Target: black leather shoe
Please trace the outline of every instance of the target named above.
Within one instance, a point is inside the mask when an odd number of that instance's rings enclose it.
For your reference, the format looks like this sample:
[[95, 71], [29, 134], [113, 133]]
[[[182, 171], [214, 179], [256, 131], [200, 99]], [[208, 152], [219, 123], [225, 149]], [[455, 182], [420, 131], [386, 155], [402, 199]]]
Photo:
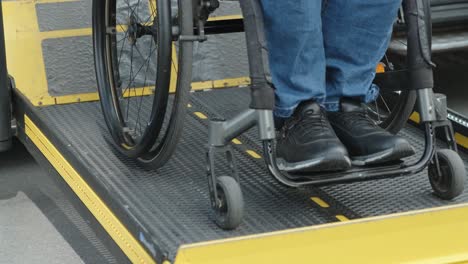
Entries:
[[339, 140], [330, 125], [325, 112], [318, 104], [312, 101], [307, 101], [300, 104], [292, 117], [286, 120], [277, 142], [277, 163], [280, 170], [291, 172], [304, 172], [335, 171], [350, 169], [351, 163], [346, 148]]
[[331, 124], [339, 138], [346, 147], [351, 157], [353, 164], [359, 166], [383, 163], [400, 160], [402, 158], [414, 155], [414, 150], [406, 139], [392, 134], [381, 128], [370, 118], [360, 102], [349, 99], [341, 99], [341, 112], [329, 112], [328, 115]]

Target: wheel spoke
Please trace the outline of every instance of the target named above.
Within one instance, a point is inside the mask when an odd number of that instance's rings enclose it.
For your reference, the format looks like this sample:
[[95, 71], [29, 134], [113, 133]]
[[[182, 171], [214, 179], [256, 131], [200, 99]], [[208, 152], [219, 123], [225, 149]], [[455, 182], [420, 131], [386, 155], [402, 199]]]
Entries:
[[[131, 57], [130, 60], [130, 79], [132, 79], [133, 65], [133, 44], [130, 52], [131, 53], [130, 56]], [[128, 121], [129, 112], [131, 101], [132, 100], [128, 100], [126, 112], [126, 118]], [[129, 86], [130, 88], [130, 84], [131, 84], [130, 82], [127, 87], [127, 90]]]
[[157, 15], [157, 5], [156, 0], [149, 0], [150, 10], [150, 15], [149, 19], [153, 19], [154, 21], [154, 19]]
[[381, 122], [381, 118], [379, 108], [377, 101], [378, 100], [375, 100], [375, 104], [377, 115], [379, 125]]
[[379, 95], [383, 103], [386, 108], [388, 114], [392, 113], [391, 112], [391, 111], [385, 99], [382, 95]]
[[[140, 122], [139, 123], [140, 118], [141, 108], [142, 106], [144, 93], [146, 85], [148, 69], [150, 64], [148, 62], [146, 68], [145, 72], [145, 76], [142, 91], [142, 95], [140, 98], [140, 102], [138, 108], [137, 116], [137, 120], [136, 122], [138, 126], [139, 124], [139, 130], [140, 134], [142, 134], [141, 127], [142, 129]], [[149, 49], [151, 52], [152, 48], [153, 42], [151, 42], [150, 45]], [[150, 58], [149, 56], [148, 58]]]
[[[127, 86], [127, 87], [124, 91], [121, 96], [123, 97], [125, 93], [129, 88], [130, 87], [130, 83], [134, 83], [134, 81], [136, 77], [142, 69], [144, 67], [145, 63], [143, 64], [142, 65], [138, 70], [136, 74], [135, 73], [133, 80], [131, 77], [129, 81], [129, 86]], [[158, 47], [154, 48], [148, 57], [145, 62], [148, 63], [150, 58], [154, 52], [154, 50], [155, 52], [157, 48]]]
[[117, 63], [118, 66], [120, 66], [121, 58], [122, 58], [123, 50], [126, 40], [128, 36], [127, 32], [126, 32], [123, 38], [123, 39], [122, 43], [119, 57]]

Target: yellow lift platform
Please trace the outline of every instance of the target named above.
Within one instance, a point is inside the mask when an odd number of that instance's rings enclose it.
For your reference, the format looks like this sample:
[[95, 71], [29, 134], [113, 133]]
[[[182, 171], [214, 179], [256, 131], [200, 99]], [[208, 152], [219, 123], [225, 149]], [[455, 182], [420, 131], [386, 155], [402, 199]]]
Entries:
[[[457, 263], [468, 262], [468, 190], [454, 201], [443, 201], [433, 196], [425, 172], [408, 177], [323, 187], [288, 188], [276, 182], [268, 175], [261, 157], [261, 147], [255, 139], [256, 131], [250, 131], [232, 142], [239, 164], [246, 203], [245, 222], [235, 231], [222, 231], [210, 219], [209, 196], [204, 161], [208, 118], [218, 116], [229, 117], [247, 107], [249, 79], [243, 75], [201, 80], [193, 83], [194, 92], [187, 110], [189, 116], [183, 138], [174, 156], [168, 164], [158, 171], [149, 171], [141, 168], [132, 160], [121, 156], [112, 148], [99, 105], [93, 69], [90, 18], [91, 1], [51, 0], [21, 0], [17, 1], [2, 1], [4, 16], [8, 72], [14, 79], [13, 106], [17, 127], [17, 136], [41, 164], [63, 179], [108, 233], [132, 263], [404, 263]], [[402, 132], [410, 141], [418, 152], [422, 151], [423, 143], [422, 132], [414, 125], [409, 125]], [[219, 19], [238, 19], [237, 13], [226, 10]], [[468, 139], [460, 132], [456, 136], [460, 146], [467, 148]], [[467, 165], [468, 155], [462, 152], [461, 155]], [[226, 43], [221, 35], [216, 41]], [[411, 118], [417, 122], [417, 113]], [[231, 67], [222, 63], [220, 67]]]

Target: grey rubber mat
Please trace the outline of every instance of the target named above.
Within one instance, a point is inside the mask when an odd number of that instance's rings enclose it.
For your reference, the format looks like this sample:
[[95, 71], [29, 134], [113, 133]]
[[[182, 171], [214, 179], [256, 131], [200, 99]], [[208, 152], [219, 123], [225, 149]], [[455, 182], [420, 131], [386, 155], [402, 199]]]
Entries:
[[60, 30], [84, 28], [91, 27], [92, 19], [92, 0], [87, 0], [85, 1], [73, 1], [67, 2], [45, 3], [40, 3], [36, 4], [36, 11], [38, 19], [39, 29], [41, 31], [47, 31]]
[[[193, 93], [192, 100], [193, 107], [187, 109], [189, 116], [184, 134], [175, 155], [166, 166], [158, 171], [149, 171], [141, 169], [132, 160], [119, 156], [108, 143], [108, 134], [97, 102], [47, 107], [38, 109], [39, 117], [73, 154], [83, 166], [93, 173], [93, 177], [115, 195], [115, 199], [126, 205], [131, 215], [136, 218], [152, 237], [153, 241], [172, 259], [175, 255], [177, 248], [182, 244], [313, 225], [336, 221], [335, 215], [343, 215], [349, 218], [354, 218], [406, 211], [468, 201], [468, 192], [453, 202], [443, 202], [432, 196], [430, 187], [425, 173], [403, 178], [320, 188], [310, 187], [297, 189], [284, 187], [273, 179], [264, 168], [262, 160], [253, 158], [245, 153], [245, 147], [261, 152], [254, 129], [238, 138], [245, 144], [241, 147], [234, 147], [239, 169], [246, 206], [246, 215], [243, 223], [237, 230], [228, 232], [220, 230], [210, 219], [209, 200], [204, 156], [207, 139], [207, 121], [196, 117], [193, 112], [200, 111], [213, 118], [215, 112], [217, 116], [229, 117], [247, 107], [249, 99], [249, 92], [247, 88], [237, 88]], [[421, 132], [417, 128], [409, 127], [401, 133], [409, 138], [419, 152], [422, 148]], [[321, 208], [309, 199], [313, 196], [320, 197], [332, 206], [328, 209]]]
[[[84, 28], [90, 28], [92, 21], [91, 11], [92, 7], [92, 0], [75, 0], [77, 1], [48, 3], [40, 3], [36, 4], [36, 10], [38, 21], [40, 31], [47, 31], [62, 30]], [[233, 15], [237, 15], [241, 13], [238, 1], [223, 0], [225, 1], [221, 1], [221, 7], [210, 17]], [[128, 3], [134, 3], [137, 1], [129, 0]], [[173, 0], [171, 1], [175, 6], [176, 2]]]

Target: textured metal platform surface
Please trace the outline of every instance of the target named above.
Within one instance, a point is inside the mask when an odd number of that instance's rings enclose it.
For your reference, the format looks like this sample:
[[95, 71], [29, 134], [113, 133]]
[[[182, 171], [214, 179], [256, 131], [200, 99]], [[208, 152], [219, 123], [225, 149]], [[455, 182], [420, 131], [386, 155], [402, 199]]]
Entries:
[[[205, 148], [207, 140], [207, 120], [199, 118], [193, 113], [200, 112], [209, 117], [221, 116], [227, 118], [247, 107], [249, 100], [249, 90], [245, 88], [236, 88], [193, 93], [183, 138], [174, 156], [166, 166], [158, 171], [148, 171], [140, 168], [135, 162], [116, 153], [108, 142], [109, 138], [98, 102], [46, 107], [36, 109], [38, 116], [44, 124], [67, 149], [117, 201], [123, 204], [128, 211], [150, 235], [153, 242], [172, 259], [180, 245], [190, 243], [320, 224], [337, 221], [342, 216], [351, 219], [459, 203], [468, 201], [468, 191], [452, 202], [441, 201], [433, 196], [426, 174], [422, 173], [408, 177], [318, 188], [312, 187], [295, 189], [283, 186], [274, 180], [264, 168], [263, 161], [248, 154], [245, 150], [252, 150], [262, 154], [254, 128], [239, 138], [243, 145], [234, 145], [246, 206], [246, 215], [243, 223], [237, 230], [228, 232], [220, 230], [210, 219], [209, 197], [205, 169]], [[420, 153], [423, 146], [422, 134], [416, 127], [409, 127], [402, 132]], [[319, 197], [330, 206], [322, 207], [312, 201], [310, 197]]]

